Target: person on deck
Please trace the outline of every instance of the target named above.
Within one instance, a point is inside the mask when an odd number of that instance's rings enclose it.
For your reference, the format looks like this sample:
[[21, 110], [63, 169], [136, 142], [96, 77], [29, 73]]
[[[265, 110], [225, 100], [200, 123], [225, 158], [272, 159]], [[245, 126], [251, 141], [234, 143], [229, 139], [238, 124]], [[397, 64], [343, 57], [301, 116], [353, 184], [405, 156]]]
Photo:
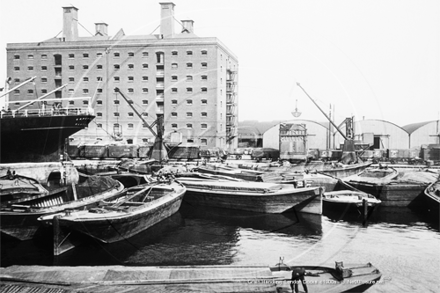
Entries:
[[301, 282], [304, 290], [307, 293], [308, 293], [308, 290], [306, 282], [304, 278], [304, 277], [306, 273], [304, 268], [302, 267], [298, 267], [300, 268], [292, 268], [292, 275], [290, 287], [291, 287], [293, 293], [297, 293], [299, 292], [298, 283]]

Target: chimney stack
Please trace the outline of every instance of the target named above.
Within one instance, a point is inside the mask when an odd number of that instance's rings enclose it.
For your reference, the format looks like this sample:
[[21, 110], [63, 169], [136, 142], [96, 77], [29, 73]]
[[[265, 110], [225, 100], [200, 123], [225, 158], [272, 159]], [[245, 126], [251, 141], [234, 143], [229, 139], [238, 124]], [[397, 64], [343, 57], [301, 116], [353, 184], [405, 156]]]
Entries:
[[175, 4], [171, 2], [162, 2], [161, 4], [160, 2], [161, 8], [161, 17], [160, 32], [163, 37], [164, 38], [173, 37], [174, 33], [174, 8]]
[[77, 8], [73, 6], [68, 6], [70, 7], [63, 7], [63, 34], [66, 42], [67, 41], [76, 41], [78, 38], [78, 10]]
[[181, 20], [183, 28], [182, 26], [182, 33], [194, 33], [194, 31], [193, 27], [194, 21], [192, 20]]
[[108, 36], [108, 24], [107, 24], [103, 22], [98, 22], [100, 23], [95, 23], [95, 28], [96, 32], [95, 35]]

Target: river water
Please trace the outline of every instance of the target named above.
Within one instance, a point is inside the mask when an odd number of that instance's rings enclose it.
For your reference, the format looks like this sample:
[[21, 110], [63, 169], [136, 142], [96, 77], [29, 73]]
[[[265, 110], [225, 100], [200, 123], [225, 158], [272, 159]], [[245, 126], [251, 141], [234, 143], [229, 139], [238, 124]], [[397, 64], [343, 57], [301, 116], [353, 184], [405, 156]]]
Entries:
[[383, 273], [382, 282], [371, 287], [367, 292], [440, 292], [440, 243], [439, 220], [426, 218], [425, 213], [404, 208], [379, 207], [365, 224], [357, 215], [343, 215], [339, 213], [325, 214], [321, 216], [302, 214], [261, 214], [220, 209], [194, 207], [184, 203], [178, 213], [153, 227], [125, 241], [109, 245], [90, 242], [76, 248], [58, 257], [53, 257], [49, 246], [36, 241], [12, 242], [2, 239], [1, 252], [1, 266], [18, 265], [59, 265], [64, 266], [93, 265], [125, 265], [130, 266], [173, 265], [264, 264], [273, 265], [279, 262], [281, 256], [286, 264], [319, 265], [334, 266], [334, 261], [342, 261], [346, 264], [364, 264], [370, 262]]

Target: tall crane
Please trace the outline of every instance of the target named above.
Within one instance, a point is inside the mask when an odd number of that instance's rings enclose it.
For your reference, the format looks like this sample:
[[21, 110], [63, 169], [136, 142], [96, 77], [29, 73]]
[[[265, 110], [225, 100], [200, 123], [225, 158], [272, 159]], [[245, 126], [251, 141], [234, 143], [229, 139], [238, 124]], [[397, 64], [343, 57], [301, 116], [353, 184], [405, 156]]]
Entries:
[[304, 89], [300, 84], [301, 83], [297, 82], [297, 86], [301, 88], [302, 90], [307, 96], [315, 105], [329, 121], [341, 135], [344, 139], [343, 153], [341, 161], [345, 163], [355, 162], [359, 159], [356, 154], [355, 151], [353, 136], [352, 131], [352, 123], [346, 128], [348, 133], [351, 135], [347, 135], [342, 132], [339, 128], [327, 115], [310, 96]]
[[[163, 141], [164, 128], [163, 123], [163, 115], [157, 115], [157, 119], [153, 123], [149, 124], [133, 105], [131, 100], [127, 99], [127, 97], [122, 93], [120, 89], [116, 87], [114, 90], [117, 94], [118, 92], [122, 97], [132, 109], [141, 120], [144, 126], [148, 128], [155, 138], [153, 148], [151, 154], [151, 158], [155, 159], [161, 162], [168, 159], [168, 157]], [[152, 128], [156, 125], [156, 131]]]

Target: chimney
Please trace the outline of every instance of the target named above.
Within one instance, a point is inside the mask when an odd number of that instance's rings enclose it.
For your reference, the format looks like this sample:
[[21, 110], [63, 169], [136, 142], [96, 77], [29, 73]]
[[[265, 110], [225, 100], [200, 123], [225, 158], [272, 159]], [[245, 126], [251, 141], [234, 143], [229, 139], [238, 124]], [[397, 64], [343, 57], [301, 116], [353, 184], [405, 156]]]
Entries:
[[194, 31], [193, 27], [194, 21], [192, 20], [181, 20], [183, 28], [182, 26], [182, 33], [194, 33]]
[[76, 41], [78, 38], [78, 10], [77, 8], [73, 6], [68, 6], [70, 7], [63, 7], [63, 34], [66, 42], [67, 41]]
[[175, 4], [171, 2], [162, 2], [161, 4], [160, 2], [161, 8], [161, 15], [160, 34], [164, 37], [162, 38], [173, 37], [174, 33], [174, 8]]
[[95, 35], [108, 36], [108, 24], [107, 24], [103, 22], [99, 22], [101, 23], [95, 23], [95, 28], [96, 32]]

